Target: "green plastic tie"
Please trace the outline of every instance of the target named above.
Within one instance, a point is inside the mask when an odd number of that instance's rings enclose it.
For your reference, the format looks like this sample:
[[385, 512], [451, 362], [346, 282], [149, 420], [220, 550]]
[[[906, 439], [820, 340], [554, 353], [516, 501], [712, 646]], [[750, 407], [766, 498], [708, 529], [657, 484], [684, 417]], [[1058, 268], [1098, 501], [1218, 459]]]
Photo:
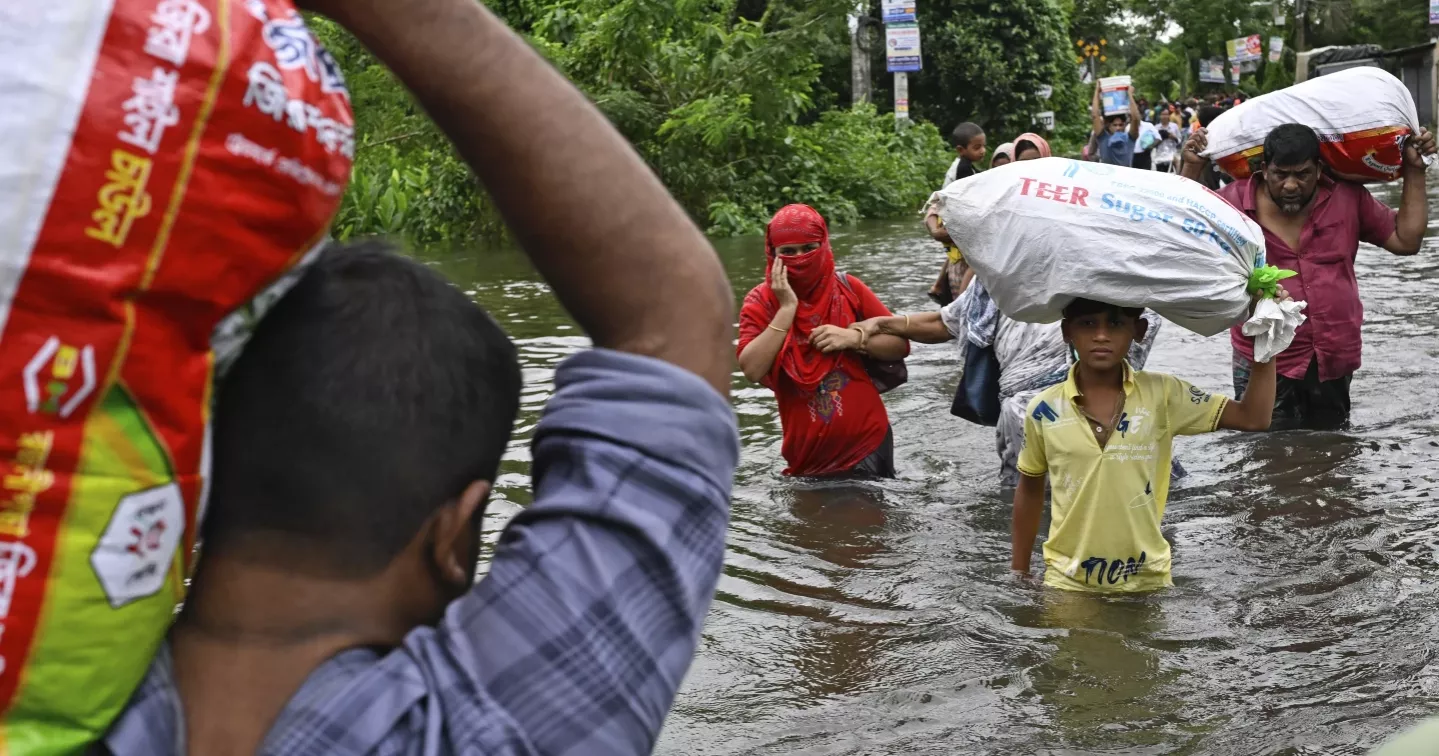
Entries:
[[1252, 294], [1257, 294], [1265, 298], [1272, 298], [1276, 296], [1279, 282], [1297, 275], [1295, 271], [1281, 269], [1271, 265], [1267, 265], [1254, 270], [1248, 281], [1248, 291]]

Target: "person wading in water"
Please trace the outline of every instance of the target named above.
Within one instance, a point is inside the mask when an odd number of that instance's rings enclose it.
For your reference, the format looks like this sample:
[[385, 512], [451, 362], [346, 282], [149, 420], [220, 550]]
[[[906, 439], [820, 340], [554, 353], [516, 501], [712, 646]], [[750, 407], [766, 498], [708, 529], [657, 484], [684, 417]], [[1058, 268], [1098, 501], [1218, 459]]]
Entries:
[[852, 275], [837, 273], [826, 224], [818, 212], [805, 205], [791, 205], [779, 210], [767, 228], [765, 250], [768, 267], [766, 279], [747, 294], [741, 311], [738, 347], [739, 363], [746, 377], [775, 391], [783, 432], [782, 454], [788, 463], [786, 475], [831, 477], [845, 475], [894, 477], [893, 435], [880, 392], [866, 367], [866, 358], [883, 361], [902, 360], [909, 352], [908, 341], [894, 336], [869, 336], [851, 327], [858, 321], [891, 314], [864, 283]]

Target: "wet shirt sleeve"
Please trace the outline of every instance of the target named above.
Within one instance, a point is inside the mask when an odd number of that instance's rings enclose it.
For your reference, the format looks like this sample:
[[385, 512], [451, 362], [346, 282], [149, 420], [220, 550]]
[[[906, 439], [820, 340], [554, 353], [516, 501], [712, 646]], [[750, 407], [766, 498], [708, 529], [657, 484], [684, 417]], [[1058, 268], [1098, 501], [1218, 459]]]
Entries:
[[1048, 467], [1043, 433], [1039, 423], [1036, 419], [1036, 408], [1042, 401], [1042, 395], [1030, 402], [1026, 410], [1022, 447], [1019, 456], [1017, 466], [1020, 473], [1029, 477], [1044, 477], [1048, 472]]
[[[532, 444], [535, 503], [513, 519], [499, 539], [487, 577], [467, 596], [451, 605], [436, 635], [441, 652], [432, 656], [453, 667], [424, 670], [426, 678], [463, 680], [492, 705], [491, 714], [525, 741], [525, 752], [588, 755], [649, 753], [692, 658], [722, 565], [732, 479], [739, 453], [736, 419], [728, 403], [697, 376], [658, 360], [596, 349], [568, 359], [556, 374], [556, 388]], [[444, 728], [453, 734], [482, 729], [485, 722], [462, 721], [463, 707], [448, 706]]]
[[1217, 430], [1224, 410], [1230, 400], [1226, 397], [1212, 395], [1187, 382], [1172, 376], [1165, 376], [1164, 383], [1169, 427], [1174, 435], [1180, 436], [1210, 433]]
[[1351, 186], [1351, 190], [1356, 196], [1359, 220], [1361, 241], [1376, 246], [1383, 246], [1395, 233], [1397, 226], [1397, 212], [1378, 200], [1363, 186]]
[[965, 345], [967, 337], [966, 328], [966, 313], [970, 303], [970, 289], [940, 309], [941, 321], [952, 338], [960, 342], [961, 348]]

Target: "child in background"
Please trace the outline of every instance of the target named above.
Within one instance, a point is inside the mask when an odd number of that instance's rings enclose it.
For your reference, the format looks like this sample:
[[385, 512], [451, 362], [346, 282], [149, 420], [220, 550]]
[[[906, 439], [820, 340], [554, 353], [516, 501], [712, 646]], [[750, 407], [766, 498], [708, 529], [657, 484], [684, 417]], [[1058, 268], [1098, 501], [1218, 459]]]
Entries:
[[947, 172], [942, 186], [946, 186], [954, 181], [972, 176], [980, 170], [976, 167], [982, 163], [987, 153], [987, 140], [985, 132], [978, 125], [971, 122], [964, 122], [955, 127], [952, 133], [952, 140], [958, 156]]
[[1011, 142], [1003, 144], [996, 149], [991, 159], [990, 168], [996, 168], [1001, 167], [1014, 161], [1015, 144]]
[[[961, 293], [967, 267], [960, 258], [958, 251], [937, 221], [937, 216], [926, 214], [926, 229], [932, 238], [945, 245], [947, 256], [938, 278], [929, 291], [930, 298], [942, 306], [946, 305]], [[981, 127], [971, 122], [962, 122], [952, 131], [952, 140], [958, 156], [947, 172], [941, 188], [955, 181], [975, 175], [979, 170], [976, 166], [983, 161], [987, 153], [987, 138]]]
[[[1124, 358], [1133, 342], [1143, 338], [1148, 327], [1142, 311], [1081, 299], [1065, 308], [1061, 331], [1077, 360], [1066, 381], [1042, 392], [1028, 405], [1012, 523], [1012, 570], [1028, 576], [1049, 478], [1052, 499], [1051, 528], [1043, 547], [1046, 585], [1065, 590], [1103, 592], [1143, 592], [1171, 586], [1169, 545], [1160, 529], [1169, 490], [1173, 436], [1196, 435], [1221, 430], [1263, 431], [1269, 427], [1274, 405], [1276, 377], [1274, 363], [1257, 364], [1242, 402], [1213, 396], [1171, 375], [1133, 370]], [[1281, 302], [1289, 297], [1281, 287], [1276, 296]]]

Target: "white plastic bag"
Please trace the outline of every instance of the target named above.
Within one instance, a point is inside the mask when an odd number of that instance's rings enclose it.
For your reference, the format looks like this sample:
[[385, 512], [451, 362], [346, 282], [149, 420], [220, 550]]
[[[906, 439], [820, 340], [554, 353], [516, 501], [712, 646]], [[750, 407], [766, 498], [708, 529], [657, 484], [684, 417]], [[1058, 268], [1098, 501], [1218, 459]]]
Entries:
[[1258, 363], [1268, 363], [1291, 345], [1297, 328], [1308, 319], [1303, 313], [1307, 302], [1290, 300], [1280, 303], [1273, 299], [1267, 298], [1259, 301], [1252, 316], [1242, 327], [1242, 333], [1254, 339], [1254, 361]]
[[1129, 307], [1149, 307], [1176, 323], [1206, 337], [1225, 330], [1243, 318], [1251, 302], [1247, 290], [1252, 271], [1265, 264], [1264, 236], [1259, 225], [1202, 185], [1175, 175], [1057, 158], [1012, 163], [951, 184], [932, 198], [950, 235], [1002, 311], [1016, 320], [1042, 323], [1060, 320], [1063, 308], [1078, 297]]
[[1142, 152], [1150, 149], [1162, 141], [1162, 134], [1157, 126], [1146, 121], [1141, 121], [1140, 126], [1140, 134], [1136, 149]]
[[1250, 160], [1261, 156], [1264, 140], [1273, 128], [1291, 122], [1313, 127], [1321, 140], [1321, 156], [1335, 173], [1356, 181], [1389, 181], [1399, 177], [1402, 167], [1402, 148], [1406, 139], [1421, 128], [1414, 100], [1402, 81], [1380, 68], [1360, 67], [1333, 73], [1249, 100], [1217, 117], [1208, 128], [1208, 148], [1204, 154], [1214, 160], [1218, 168], [1238, 180], [1251, 175]]

